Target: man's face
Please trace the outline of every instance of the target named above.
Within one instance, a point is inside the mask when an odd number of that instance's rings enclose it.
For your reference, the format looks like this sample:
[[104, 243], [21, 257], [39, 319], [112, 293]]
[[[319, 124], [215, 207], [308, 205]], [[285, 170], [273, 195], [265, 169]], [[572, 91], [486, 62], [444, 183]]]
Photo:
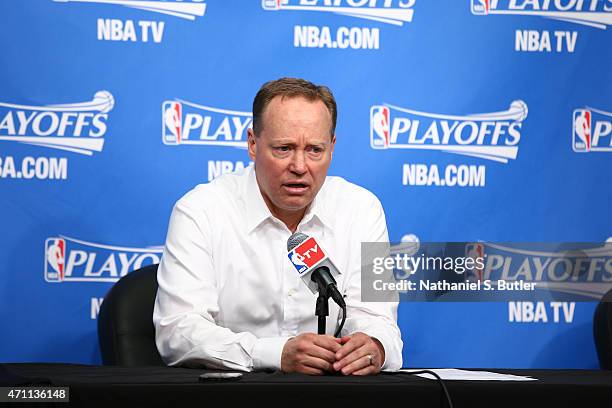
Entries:
[[272, 99], [262, 114], [261, 121], [262, 126], [256, 138], [251, 128], [248, 133], [249, 156], [255, 162], [258, 185], [265, 201], [272, 214], [283, 221], [297, 215], [302, 215], [317, 194], [325, 180], [332, 156], [335, 140], [330, 134], [332, 121], [331, 116], [322, 100], [309, 101], [302, 97], [284, 98], [279, 96]]

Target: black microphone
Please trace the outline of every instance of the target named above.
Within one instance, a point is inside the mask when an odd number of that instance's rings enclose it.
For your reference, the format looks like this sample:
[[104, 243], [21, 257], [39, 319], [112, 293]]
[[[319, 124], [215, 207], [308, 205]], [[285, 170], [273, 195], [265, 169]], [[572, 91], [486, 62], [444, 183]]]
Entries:
[[347, 307], [344, 299], [337, 288], [336, 282], [327, 266], [322, 266], [315, 269], [311, 275], [311, 280], [317, 283], [319, 290], [325, 290], [328, 295], [342, 308]]

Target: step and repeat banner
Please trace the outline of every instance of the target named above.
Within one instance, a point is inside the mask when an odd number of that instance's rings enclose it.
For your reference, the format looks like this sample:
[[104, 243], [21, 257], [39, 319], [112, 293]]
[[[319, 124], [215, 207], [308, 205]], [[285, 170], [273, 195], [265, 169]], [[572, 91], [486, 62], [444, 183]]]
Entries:
[[[336, 150], [330, 172], [374, 191], [385, 208], [391, 240], [405, 243], [443, 241], [554, 242], [604, 242], [612, 237], [612, 0], [184, 0], [5, 0], [0, 3], [0, 294], [0, 361], [52, 361], [100, 363], [96, 318], [106, 292], [123, 275], [161, 259], [169, 215], [176, 200], [196, 185], [249, 165], [246, 144], [253, 97], [263, 82], [285, 76], [300, 77], [331, 87], [339, 106]], [[405, 367], [538, 367], [592, 368], [598, 366], [592, 331], [596, 295], [579, 301], [402, 302], [399, 311]], [[547, 254], [524, 249], [526, 264], [538, 276], [553, 274]], [[594, 266], [604, 279], [612, 280], [611, 263]]]

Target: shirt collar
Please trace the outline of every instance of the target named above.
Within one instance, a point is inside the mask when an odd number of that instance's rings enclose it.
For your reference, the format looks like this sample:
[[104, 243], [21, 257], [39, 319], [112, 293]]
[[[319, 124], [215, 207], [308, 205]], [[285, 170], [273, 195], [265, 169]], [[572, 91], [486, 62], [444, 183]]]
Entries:
[[331, 228], [331, 224], [329, 222], [330, 217], [328, 216], [325, 205], [325, 198], [326, 194], [325, 181], [324, 184], [318, 193], [313, 200], [311, 204], [308, 208], [305, 214], [298, 227], [306, 224], [310, 222], [314, 219], [318, 219], [323, 227]]
[[[254, 166], [251, 166], [248, 171], [245, 194], [247, 233], [251, 232], [266, 220], [274, 218], [263, 198], [257, 182]], [[324, 202], [325, 201], [326, 181], [321, 189], [315, 197], [299, 224], [298, 229], [303, 225], [308, 223], [315, 218], [319, 220], [324, 227], [331, 228], [330, 217], [326, 214]]]
[[259, 188], [256, 177], [254, 166], [250, 166], [248, 170], [248, 176], [246, 182], [246, 186], [245, 195], [247, 232], [250, 233], [257, 227], [267, 219], [272, 217], [272, 215], [264, 200]]

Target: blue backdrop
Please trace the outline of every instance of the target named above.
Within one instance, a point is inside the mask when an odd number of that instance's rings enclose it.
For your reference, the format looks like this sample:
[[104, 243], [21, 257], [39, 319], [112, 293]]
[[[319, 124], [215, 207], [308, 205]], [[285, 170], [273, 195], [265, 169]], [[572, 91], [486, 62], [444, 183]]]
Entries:
[[[0, 3], [0, 226], [0, 319], [5, 333], [0, 339], [0, 361], [57, 361], [99, 363], [96, 322], [100, 302], [114, 281], [131, 270], [159, 260], [172, 204], [195, 185], [249, 164], [245, 144], [252, 99], [263, 82], [283, 76], [302, 77], [331, 87], [339, 104], [336, 151], [330, 172], [371, 189], [382, 200], [392, 241], [604, 241], [612, 236], [610, 167], [612, 147], [612, 0], [484, 0], [438, 1], [412, 0], [278, 0], [248, 1], [8, 0]], [[597, 367], [592, 331], [593, 302], [575, 303], [573, 312], [554, 319], [550, 302], [520, 306], [543, 309], [548, 319], [510, 316], [510, 303], [402, 303], [399, 314], [406, 367]]]

